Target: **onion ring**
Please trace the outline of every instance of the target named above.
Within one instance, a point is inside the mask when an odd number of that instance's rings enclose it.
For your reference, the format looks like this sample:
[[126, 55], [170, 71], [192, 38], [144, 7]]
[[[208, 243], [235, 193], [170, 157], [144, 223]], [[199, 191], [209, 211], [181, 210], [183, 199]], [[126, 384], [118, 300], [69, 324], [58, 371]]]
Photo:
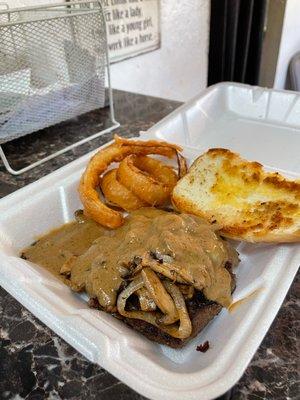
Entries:
[[157, 321], [160, 323], [166, 324], [171, 324], [179, 319], [174, 303], [171, 296], [168, 293], [158, 277], [157, 276], [154, 271], [149, 268], [144, 268], [141, 272], [144, 282], [146, 288], [158, 307], [165, 315]]
[[127, 146], [127, 145], [140, 147], [140, 146], [144, 147], [146, 145], [152, 147], [167, 147], [168, 149], [172, 149], [178, 152], [182, 151], [182, 148], [178, 145], [169, 143], [164, 141], [150, 140], [144, 142], [140, 140], [135, 140], [121, 137], [117, 135], [114, 136], [115, 143], [122, 146], [123, 145]]
[[152, 206], [161, 205], [165, 204], [177, 182], [177, 175], [172, 168], [155, 159], [144, 156], [130, 155], [121, 162], [117, 171], [117, 178], [121, 184], [125, 186], [138, 197]]
[[[170, 144], [166, 142], [163, 142], [155, 140], [151, 140], [147, 141], [148, 145], [155, 146], [159, 146], [167, 144], [171, 145], [174, 150], [176, 150], [177, 161], [178, 165], [178, 177], [181, 178], [185, 175], [186, 175], [188, 169], [187, 166], [185, 158], [179, 153], [183, 150], [180, 146], [174, 144]], [[140, 141], [136, 141], [120, 137], [116, 135], [115, 136], [115, 143], [123, 145], [129, 144], [133, 145], [140, 146], [142, 142]]]
[[178, 146], [164, 142], [150, 141], [146, 142], [140, 141], [132, 141], [120, 138], [115, 135], [115, 143], [112, 144], [99, 151], [92, 157], [87, 166], [85, 171], [82, 176], [79, 187], [79, 195], [84, 207], [84, 214], [102, 225], [111, 228], [116, 228], [120, 226], [124, 223], [124, 218], [122, 214], [109, 208], [100, 200], [99, 195], [96, 189], [99, 184], [101, 174], [105, 171], [112, 162], [120, 162], [127, 156], [131, 154], [145, 155], [152, 154], [159, 154], [171, 158], [176, 156], [177, 152], [183, 150]]
[[139, 198], [122, 184], [117, 180], [117, 169], [113, 169], [109, 171], [102, 177], [100, 186], [103, 193], [106, 199], [110, 202], [120, 207], [126, 211], [130, 211], [138, 209], [147, 206], [148, 204]]

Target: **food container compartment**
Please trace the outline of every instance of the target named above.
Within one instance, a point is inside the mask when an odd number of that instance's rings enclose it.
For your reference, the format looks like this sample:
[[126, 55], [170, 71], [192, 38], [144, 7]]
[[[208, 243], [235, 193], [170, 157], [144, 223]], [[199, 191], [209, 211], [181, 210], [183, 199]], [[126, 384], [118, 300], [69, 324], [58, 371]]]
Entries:
[[[92, 153], [86, 155], [30, 185], [0, 200], [0, 284], [35, 315], [90, 360], [97, 363], [138, 392], [152, 399], [212, 399], [227, 391], [242, 375], [276, 315], [297, 271], [300, 260], [299, 244], [285, 244], [281, 245], [263, 244], [235, 243], [242, 261], [237, 269], [237, 287], [233, 297], [235, 301], [250, 296], [231, 312], [224, 310], [194, 339], [184, 349], [176, 350], [152, 343], [110, 315], [88, 308], [85, 296], [72, 293], [70, 289], [39, 267], [17, 257], [19, 250], [33, 241], [38, 235], [73, 219], [73, 212], [81, 206], [77, 192], [79, 178]], [[211, 87], [175, 111], [141, 135], [142, 139], [157, 138], [182, 144], [189, 163], [204, 151], [212, 147], [225, 147], [238, 152], [245, 158], [261, 162], [270, 170], [279, 170], [285, 177], [300, 178], [300, 96], [295, 93], [276, 91], [236, 84], [224, 83]], [[206, 341], [210, 341], [210, 349], [205, 353], [196, 352], [196, 346]]]

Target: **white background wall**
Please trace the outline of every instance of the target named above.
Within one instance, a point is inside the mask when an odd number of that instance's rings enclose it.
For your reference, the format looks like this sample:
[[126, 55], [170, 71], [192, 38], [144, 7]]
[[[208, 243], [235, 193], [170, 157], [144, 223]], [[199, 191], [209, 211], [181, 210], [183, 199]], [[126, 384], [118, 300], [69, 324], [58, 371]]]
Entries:
[[161, 97], [183, 101], [190, 98], [206, 87], [207, 77], [209, 31], [209, 0], [161, 0], [161, 48], [152, 52], [112, 65], [112, 84], [114, 88]]
[[285, 85], [289, 62], [292, 57], [295, 53], [300, 51], [300, 0], [288, 0], [287, 2], [283, 24], [283, 28], [279, 52], [279, 54], [275, 76], [274, 87], [278, 89], [284, 89]]
[[[209, 0], [161, 0], [161, 48], [146, 54], [113, 64], [111, 68], [112, 84], [113, 88], [155, 96], [182, 101], [187, 100], [206, 87], [207, 77], [209, 29]], [[10, 7], [55, 2], [60, 0], [6, 0]]]

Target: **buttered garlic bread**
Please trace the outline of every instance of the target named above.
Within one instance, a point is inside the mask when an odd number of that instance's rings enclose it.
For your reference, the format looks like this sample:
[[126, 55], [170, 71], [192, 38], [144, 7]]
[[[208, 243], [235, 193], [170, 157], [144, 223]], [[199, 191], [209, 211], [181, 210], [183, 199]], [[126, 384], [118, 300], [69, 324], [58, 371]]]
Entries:
[[263, 170], [262, 165], [256, 162], [250, 162], [243, 159], [237, 154], [225, 149], [211, 149], [195, 160], [187, 175], [179, 181], [173, 191], [172, 198], [173, 204], [177, 210], [201, 216], [212, 222], [216, 222], [222, 227], [221, 231], [224, 236], [254, 242], [291, 242], [300, 241], [300, 182], [287, 180], [278, 173], [269, 173]]

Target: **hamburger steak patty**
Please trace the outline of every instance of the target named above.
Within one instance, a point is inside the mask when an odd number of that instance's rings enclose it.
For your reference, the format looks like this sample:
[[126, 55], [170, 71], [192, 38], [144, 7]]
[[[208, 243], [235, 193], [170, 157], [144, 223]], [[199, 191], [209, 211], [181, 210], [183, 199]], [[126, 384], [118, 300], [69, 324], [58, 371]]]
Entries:
[[[125, 317], [124, 322], [135, 330], [142, 334], [150, 340], [178, 349], [183, 347], [188, 341], [198, 335], [204, 328], [215, 316], [219, 314], [222, 309], [221, 305], [215, 302], [206, 299], [202, 292], [197, 291], [191, 300], [186, 301], [188, 311], [192, 325], [192, 332], [191, 336], [184, 340], [172, 337], [158, 328], [142, 320], [126, 318]], [[232, 271], [232, 266], [229, 262], [224, 266], [231, 273], [231, 291], [234, 292], [236, 285], [236, 279], [235, 275]]]
[[[172, 337], [155, 326], [145, 321], [137, 319], [128, 318], [124, 318], [118, 314], [113, 314], [118, 318], [123, 320], [126, 324], [152, 341], [178, 349], [183, 347], [188, 341], [198, 335], [204, 328], [215, 316], [219, 314], [222, 309], [222, 306], [212, 301], [206, 299], [202, 292], [197, 291], [191, 300], [186, 301], [187, 307], [192, 324], [192, 332], [191, 336], [184, 340]], [[231, 266], [227, 264], [227, 268], [231, 274], [232, 280], [231, 288], [233, 293], [236, 285], [235, 275], [231, 271]], [[97, 300], [98, 299], [89, 299], [89, 306], [93, 308], [101, 309]], [[136, 299], [133, 295], [131, 305], [132, 309], [136, 308], [137, 303]]]
[[167, 345], [173, 348], [182, 348], [188, 341], [196, 336], [221, 310], [222, 306], [214, 302], [205, 299], [201, 292], [197, 292], [193, 298], [186, 303], [192, 324], [192, 333], [190, 337], [184, 340], [172, 337], [158, 328], [142, 320], [126, 318], [124, 320], [125, 323], [151, 340], [161, 344]]

